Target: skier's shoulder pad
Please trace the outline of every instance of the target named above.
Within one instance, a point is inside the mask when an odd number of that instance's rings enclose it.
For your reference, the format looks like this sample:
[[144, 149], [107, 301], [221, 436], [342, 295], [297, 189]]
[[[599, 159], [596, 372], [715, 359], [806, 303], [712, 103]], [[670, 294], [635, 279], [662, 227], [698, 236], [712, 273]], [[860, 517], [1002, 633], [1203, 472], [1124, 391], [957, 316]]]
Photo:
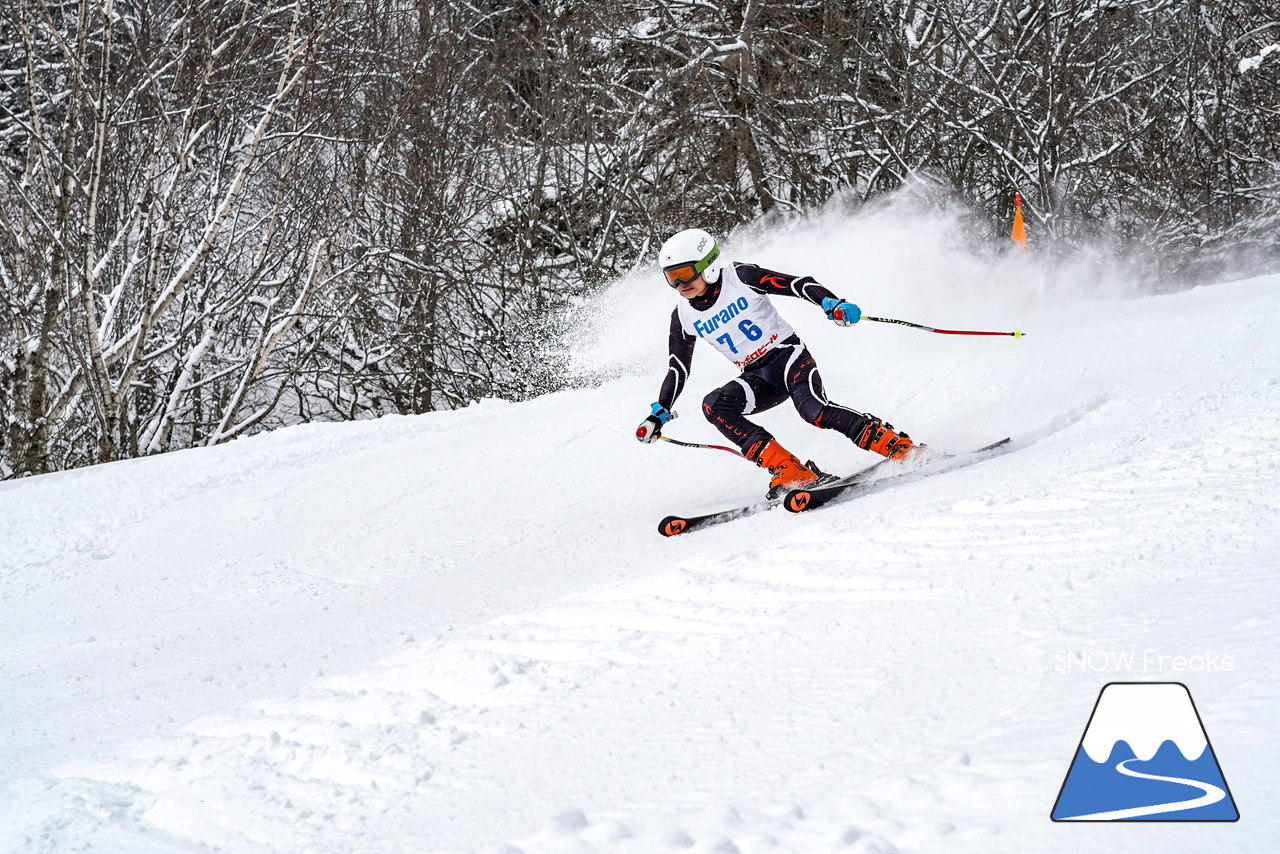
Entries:
[[800, 295], [795, 287], [798, 282], [813, 281], [809, 276], [797, 276], [768, 269], [755, 264], [740, 262], [733, 262], [734, 271], [741, 282], [748, 287], [761, 293]]

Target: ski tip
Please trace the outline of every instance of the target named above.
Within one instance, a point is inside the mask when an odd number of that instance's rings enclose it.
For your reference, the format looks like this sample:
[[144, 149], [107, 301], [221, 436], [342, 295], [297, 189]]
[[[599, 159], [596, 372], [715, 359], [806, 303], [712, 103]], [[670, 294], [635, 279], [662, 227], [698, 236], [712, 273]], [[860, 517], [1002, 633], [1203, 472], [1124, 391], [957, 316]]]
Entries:
[[676, 516], [667, 516], [659, 524], [658, 528], [660, 534], [666, 537], [672, 537], [684, 532], [688, 527], [688, 520], [684, 518]]
[[787, 494], [784, 502], [787, 510], [794, 513], [802, 512], [810, 506], [812, 499], [812, 494], [807, 490], [793, 490]]

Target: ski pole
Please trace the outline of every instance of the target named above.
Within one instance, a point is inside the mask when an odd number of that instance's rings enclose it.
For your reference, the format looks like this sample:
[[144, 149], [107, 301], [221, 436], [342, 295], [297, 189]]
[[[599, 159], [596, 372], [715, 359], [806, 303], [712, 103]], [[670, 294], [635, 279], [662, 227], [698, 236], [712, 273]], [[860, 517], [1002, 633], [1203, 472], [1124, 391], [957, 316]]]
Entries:
[[862, 320], [896, 324], [940, 334], [965, 335], [1008, 336], [1017, 338], [1024, 337], [1025, 333], [1021, 331], [1004, 332], [952, 330], [935, 328], [898, 319], [867, 316], [863, 315]]
[[724, 446], [708, 444], [693, 443], [672, 439], [664, 435], [659, 434], [658, 438], [676, 445], [683, 447], [693, 448], [714, 449], [728, 452], [740, 457], [746, 458], [741, 452], [735, 449]]

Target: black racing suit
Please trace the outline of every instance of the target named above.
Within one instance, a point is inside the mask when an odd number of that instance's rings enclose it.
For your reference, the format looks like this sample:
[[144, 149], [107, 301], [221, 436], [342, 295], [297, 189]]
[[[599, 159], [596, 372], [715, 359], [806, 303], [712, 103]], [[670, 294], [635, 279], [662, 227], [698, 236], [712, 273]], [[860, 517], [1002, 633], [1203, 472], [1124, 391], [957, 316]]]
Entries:
[[[772, 436], [766, 429], [748, 420], [745, 415], [770, 409], [790, 398], [803, 420], [822, 428], [835, 430], [855, 440], [874, 417], [831, 403], [826, 397], [822, 380], [814, 359], [797, 335], [790, 335], [762, 357], [748, 365], [739, 377], [706, 395], [703, 401], [704, 414], [726, 438], [738, 445], [748, 457], [754, 458]], [[836, 296], [809, 276], [798, 277], [772, 271], [753, 265], [733, 262], [737, 275], [748, 288], [760, 294], [798, 297], [820, 306], [823, 300]], [[669, 368], [657, 401], [667, 409], [671, 408], [688, 379], [696, 337], [685, 333], [677, 311], [672, 312], [669, 336]], [[701, 297], [690, 301], [695, 310], [707, 310], [716, 303], [721, 289], [718, 282]]]

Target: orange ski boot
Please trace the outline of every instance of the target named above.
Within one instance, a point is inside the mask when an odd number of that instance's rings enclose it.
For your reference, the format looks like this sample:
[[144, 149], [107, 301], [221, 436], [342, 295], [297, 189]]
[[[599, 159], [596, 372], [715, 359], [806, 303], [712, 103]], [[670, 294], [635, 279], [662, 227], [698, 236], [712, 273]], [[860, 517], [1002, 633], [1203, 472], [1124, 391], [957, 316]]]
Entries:
[[893, 460], [914, 460], [923, 458], [927, 455], [926, 446], [916, 445], [906, 433], [895, 431], [892, 425], [883, 422], [873, 417], [854, 441], [859, 448], [871, 451]]
[[747, 459], [768, 470], [772, 476], [767, 497], [773, 499], [790, 489], [811, 486], [819, 481], [820, 475], [814, 470], [812, 462], [807, 467], [775, 440], [770, 439], [765, 443], [758, 443], [747, 451]]

